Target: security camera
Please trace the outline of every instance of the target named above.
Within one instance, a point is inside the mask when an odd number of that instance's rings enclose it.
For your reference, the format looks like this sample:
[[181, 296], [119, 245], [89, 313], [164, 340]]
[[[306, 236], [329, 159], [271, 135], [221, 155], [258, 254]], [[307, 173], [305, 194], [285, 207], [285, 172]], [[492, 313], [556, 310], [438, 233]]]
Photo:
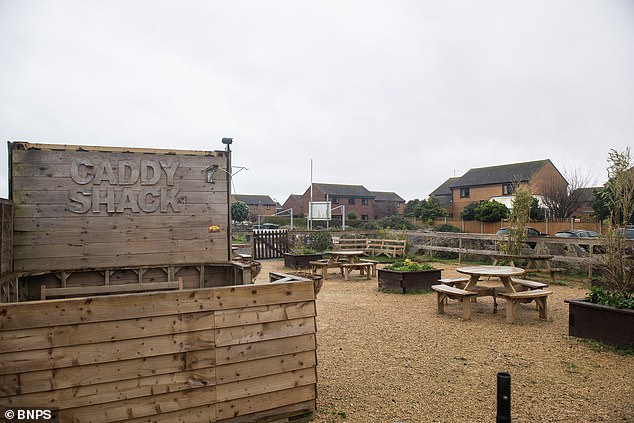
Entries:
[[233, 140], [233, 138], [222, 138], [222, 143], [228, 145], [232, 144]]

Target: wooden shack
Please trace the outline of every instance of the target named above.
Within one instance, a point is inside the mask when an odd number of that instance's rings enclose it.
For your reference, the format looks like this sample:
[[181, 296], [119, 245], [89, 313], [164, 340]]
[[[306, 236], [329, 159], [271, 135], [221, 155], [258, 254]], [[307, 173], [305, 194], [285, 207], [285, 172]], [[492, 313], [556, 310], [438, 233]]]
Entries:
[[0, 410], [23, 408], [51, 408], [57, 410], [59, 422], [155, 421], [160, 422], [301, 422], [310, 420], [316, 405], [316, 364], [315, 289], [312, 281], [253, 284], [254, 263], [232, 260], [230, 225], [231, 150], [209, 152], [9, 143], [10, 199], [2, 201], [0, 292]]
[[39, 298], [41, 285], [50, 288], [79, 286], [162, 282], [182, 278], [185, 288], [195, 288], [250, 283], [250, 267], [231, 261], [230, 230], [230, 151], [193, 151], [50, 145], [17, 142], [9, 143], [10, 163], [10, 196], [13, 201], [13, 271], [19, 274], [20, 300]]

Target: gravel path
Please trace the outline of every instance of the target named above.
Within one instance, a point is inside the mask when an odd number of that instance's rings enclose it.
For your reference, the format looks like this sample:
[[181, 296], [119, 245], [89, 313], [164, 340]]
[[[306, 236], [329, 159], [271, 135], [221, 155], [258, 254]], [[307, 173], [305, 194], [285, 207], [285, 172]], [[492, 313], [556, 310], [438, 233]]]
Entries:
[[[377, 292], [377, 279], [366, 280], [355, 277], [346, 283], [331, 270], [332, 276], [325, 282], [317, 298], [318, 356], [318, 410], [316, 422], [495, 422], [496, 408], [496, 376], [498, 372], [510, 372], [512, 385], [511, 409], [514, 422], [634, 422], [634, 356], [622, 356], [610, 351], [599, 351], [576, 338], [568, 337], [568, 308], [563, 299], [584, 297], [587, 289], [578, 283], [550, 286], [554, 294], [549, 297], [549, 321], [539, 321], [534, 304], [522, 305], [516, 323], [510, 326], [505, 320], [505, 301], [500, 301], [499, 313], [494, 315], [492, 298], [482, 298], [475, 304], [472, 320], [462, 322], [460, 305], [453, 300], [446, 306], [446, 315], [437, 315], [435, 294], [403, 295]], [[266, 282], [270, 270], [285, 271], [282, 260], [265, 261], [257, 283]], [[443, 277], [459, 276], [454, 265], [436, 264], [443, 270]]]

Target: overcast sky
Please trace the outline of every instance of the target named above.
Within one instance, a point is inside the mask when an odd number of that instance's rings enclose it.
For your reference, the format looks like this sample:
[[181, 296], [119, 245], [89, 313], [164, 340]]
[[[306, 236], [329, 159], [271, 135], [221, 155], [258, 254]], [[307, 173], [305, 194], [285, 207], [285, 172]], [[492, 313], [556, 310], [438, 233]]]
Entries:
[[549, 158], [563, 172], [580, 169], [601, 184], [606, 178], [606, 159], [610, 149], [622, 150], [634, 142], [634, 2], [630, 0], [494, 1], [296, 1], [62, 1], [0, 0], [0, 130], [1, 196], [7, 198], [7, 141], [203, 150], [223, 149], [221, 137], [233, 137], [234, 165], [248, 167], [234, 177], [235, 191], [244, 194], [268, 194], [282, 204], [291, 193], [303, 193], [310, 184], [310, 160], [315, 182], [357, 184], [376, 191], [394, 191], [406, 200], [424, 198], [447, 178], [477, 167]]

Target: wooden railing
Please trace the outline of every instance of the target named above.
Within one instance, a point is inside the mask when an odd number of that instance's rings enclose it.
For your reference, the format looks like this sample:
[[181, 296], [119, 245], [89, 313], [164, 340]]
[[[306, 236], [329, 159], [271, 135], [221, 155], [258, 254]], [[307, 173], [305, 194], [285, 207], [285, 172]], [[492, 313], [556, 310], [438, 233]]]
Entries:
[[365, 251], [367, 255], [376, 256], [384, 254], [391, 257], [404, 256], [406, 248], [407, 242], [406, 240], [383, 239], [352, 239], [340, 238], [335, 245], [335, 248], [340, 249], [356, 249]]

